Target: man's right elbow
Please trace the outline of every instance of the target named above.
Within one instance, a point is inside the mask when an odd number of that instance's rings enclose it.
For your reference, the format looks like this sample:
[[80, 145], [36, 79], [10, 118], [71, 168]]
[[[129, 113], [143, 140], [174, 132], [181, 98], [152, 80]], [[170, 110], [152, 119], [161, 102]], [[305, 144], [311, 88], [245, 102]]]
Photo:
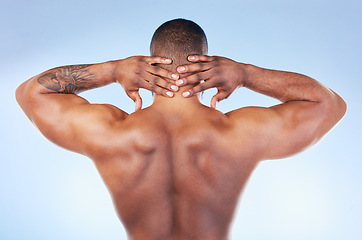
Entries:
[[28, 99], [29, 95], [29, 81], [25, 81], [27, 82], [24, 82], [17, 88], [15, 92], [15, 96], [16, 100], [20, 106], [21, 107], [23, 108], [25, 103], [26, 103], [26, 99]]
[[24, 83], [23, 83], [16, 89], [15, 94], [16, 101], [17, 101], [20, 106], [22, 101], [24, 89]]

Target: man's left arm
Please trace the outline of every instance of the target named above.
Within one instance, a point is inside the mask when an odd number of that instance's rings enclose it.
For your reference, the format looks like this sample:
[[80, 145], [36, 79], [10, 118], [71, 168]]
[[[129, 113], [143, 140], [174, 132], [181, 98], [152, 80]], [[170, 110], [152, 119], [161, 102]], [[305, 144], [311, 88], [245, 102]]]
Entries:
[[166, 79], [178, 78], [179, 76], [151, 64], [156, 63], [162, 63], [167, 64], [171, 61], [164, 58], [148, 57], [131, 57], [126, 59], [97, 64], [64, 66], [49, 70], [30, 79], [19, 86], [16, 92], [16, 97], [19, 104], [32, 123], [41, 131], [44, 136], [53, 142], [69, 150], [81, 153], [86, 155], [94, 143], [93, 139], [102, 137], [109, 127], [113, 125], [115, 121], [119, 121], [125, 118], [128, 114], [114, 106], [105, 104], [90, 104], [87, 100], [75, 94], [83, 91], [100, 87], [116, 82], [120, 83], [126, 91], [127, 95], [135, 101], [137, 110], [141, 109], [142, 101], [138, 92], [139, 88], [144, 88], [167, 97], [173, 97], [173, 87], [172, 81], [167, 81]]

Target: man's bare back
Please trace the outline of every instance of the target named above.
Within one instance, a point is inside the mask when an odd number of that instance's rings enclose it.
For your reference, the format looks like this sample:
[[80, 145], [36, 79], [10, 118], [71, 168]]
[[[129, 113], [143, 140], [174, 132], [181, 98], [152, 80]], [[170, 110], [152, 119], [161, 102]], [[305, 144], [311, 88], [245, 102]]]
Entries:
[[[316, 143], [336, 125], [346, 111], [346, 104], [337, 94], [310, 77], [295, 73], [264, 69], [247, 64], [239, 63], [227, 58], [206, 56], [207, 50], [206, 38], [201, 28], [194, 23], [186, 20], [174, 20], [163, 25], [156, 31], [151, 44], [151, 57], [135, 57], [98, 64], [65, 66], [49, 70], [26, 81], [17, 89], [16, 96], [20, 106], [45, 137], [66, 149], [86, 155], [93, 160], [111, 195], [118, 213], [130, 239], [138, 240], [172, 239], [204, 239], [223, 240], [228, 239], [229, 228], [240, 194], [252, 172], [261, 160], [283, 158], [299, 152]], [[129, 115], [115, 106], [104, 104], [91, 104], [75, 93], [103, 86], [115, 82], [120, 83], [129, 97], [136, 102], [136, 112]], [[267, 108], [261, 107], [240, 108], [225, 114], [215, 110], [216, 102], [225, 99], [240, 86], [280, 100], [281, 104]], [[141, 110], [142, 102], [138, 92], [139, 88], [144, 88], [156, 93], [154, 103], [148, 108]], [[200, 92], [215, 87], [218, 91], [211, 101], [211, 108], [202, 105], [199, 100]]]
[[119, 214], [129, 234], [135, 239], [226, 239], [229, 227], [239, 195], [252, 171], [257, 163], [254, 152], [249, 150], [252, 144], [257, 144], [251, 140], [246, 127], [244, 136], [236, 135], [231, 122], [223, 113], [201, 105], [191, 107], [186, 113], [183, 107], [169, 112], [153, 106], [136, 112], [129, 116], [123, 123], [121, 129], [117, 126], [110, 131], [110, 138], [116, 153], [112, 153], [108, 159], [103, 156], [108, 152], [100, 153], [100, 159], [93, 159], [111, 194]]

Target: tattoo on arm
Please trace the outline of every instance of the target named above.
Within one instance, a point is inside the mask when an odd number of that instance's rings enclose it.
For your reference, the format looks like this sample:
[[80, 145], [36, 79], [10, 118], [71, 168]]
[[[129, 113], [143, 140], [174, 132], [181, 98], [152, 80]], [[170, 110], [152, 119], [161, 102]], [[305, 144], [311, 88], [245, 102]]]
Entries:
[[37, 82], [48, 89], [55, 91], [59, 93], [67, 93], [65, 94], [73, 93], [77, 93], [89, 89], [96, 88], [98, 85], [97, 81], [95, 81], [95, 74], [91, 72], [90, 67], [92, 64], [87, 65], [79, 65], [67, 66], [55, 68], [37, 78]]

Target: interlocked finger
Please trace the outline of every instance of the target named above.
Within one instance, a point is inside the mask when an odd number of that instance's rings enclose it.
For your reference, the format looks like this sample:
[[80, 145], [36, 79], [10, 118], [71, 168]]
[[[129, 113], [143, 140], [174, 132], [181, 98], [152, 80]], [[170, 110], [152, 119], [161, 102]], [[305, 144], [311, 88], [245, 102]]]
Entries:
[[147, 73], [146, 77], [145, 75], [145, 80], [148, 82], [161, 87], [165, 89], [167, 89], [173, 91], [177, 91], [178, 89], [178, 87], [170, 82], [169, 82], [162, 78], [151, 73]]
[[214, 81], [210, 80], [206, 80], [205, 82], [199, 84], [193, 88], [189, 89], [189, 90], [183, 93], [183, 96], [189, 97], [197, 93], [202, 92], [206, 90], [217, 86]]
[[204, 55], [192, 55], [188, 57], [188, 60], [192, 62], [196, 62], [200, 61], [205, 62], [209, 62], [214, 61], [215, 58], [210, 56]]
[[181, 66], [177, 68], [177, 71], [180, 73], [184, 73], [197, 72], [206, 71], [212, 68], [214, 64], [210, 62], [206, 62], [204, 63], [198, 63], [187, 65]]
[[172, 62], [172, 60], [167, 58], [161, 57], [145, 57], [145, 62], [149, 64], [159, 63], [162, 64], [171, 64]]
[[150, 65], [146, 67], [145, 66], [146, 71], [155, 75], [163, 77], [169, 79], [173, 80], [177, 80], [179, 78], [179, 74], [171, 72], [167, 70], [160, 67]]
[[209, 71], [205, 71], [207, 72], [202, 72], [196, 73], [187, 77], [181, 79], [177, 81], [176, 80], [176, 84], [179, 86], [183, 86], [184, 85], [198, 83], [202, 81], [210, 78], [211, 76], [212, 78], [212, 73]]
[[146, 89], [155, 93], [159, 95], [162, 95], [166, 97], [173, 97], [174, 95], [174, 93], [173, 93], [167, 89], [166, 89], [154, 84], [153, 82], [147, 81], [142, 81], [141, 86], [139, 87]]

